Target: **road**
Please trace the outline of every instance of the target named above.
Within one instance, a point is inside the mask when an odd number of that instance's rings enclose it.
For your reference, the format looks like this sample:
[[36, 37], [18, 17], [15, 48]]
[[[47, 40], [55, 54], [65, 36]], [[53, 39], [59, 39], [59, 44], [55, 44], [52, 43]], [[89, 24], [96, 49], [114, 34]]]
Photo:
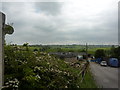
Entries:
[[107, 67], [101, 66], [100, 65], [93, 62], [91, 62], [90, 65], [91, 71], [93, 74], [94, 78], [96, 82], [100, 88], [118, 88], [118, 68], [111, 67]]

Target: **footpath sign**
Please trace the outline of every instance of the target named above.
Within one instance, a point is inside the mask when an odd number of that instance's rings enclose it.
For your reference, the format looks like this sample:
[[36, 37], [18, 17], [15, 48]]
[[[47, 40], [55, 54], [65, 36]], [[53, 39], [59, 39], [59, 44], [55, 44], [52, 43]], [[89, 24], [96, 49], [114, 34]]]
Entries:
[[5, 23], [5, 13], [4, 15], [1, 11], [0, 14], [0, 88], [1, 90], [4, 80], [3, 82], [4, 76], [4, 57], [3, 53], [4, 55], [4, 51], [3, 44], [4, 46], [4, 42], [3, 38], [4, 40], [4, 35], [3, 30]]
[[4, 43], [5, 35], [8, 34], [12, 34], [14, 31], [13, 27], [9, 25], [6, 25], [5, 22], [5, 13], [4, 15], [1, 11], [0, 13], [0, 90], [1, 90], [4, 84]]

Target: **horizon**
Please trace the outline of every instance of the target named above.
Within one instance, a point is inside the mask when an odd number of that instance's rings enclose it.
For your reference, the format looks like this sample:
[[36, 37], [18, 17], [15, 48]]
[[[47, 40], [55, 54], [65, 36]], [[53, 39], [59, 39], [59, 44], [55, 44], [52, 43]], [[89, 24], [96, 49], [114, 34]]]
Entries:
[[[80, 43], [76, 44], [72, 43], [68, 44], [59, 44], [61, 43], [57, 44], [51, 44], [39, 43], [41, 44], [37, 43], [35, 43], [33, 44], [28, 42], [24, 42], [27, 43], [30, 45], [86, 45], [86, 43], [82, 44], [78, 44]], [[104, 43], [96, 44], [98, 43], [94, 44], [95, 43], [91, 44], [88, 43], [88, 45], [120, 45], [118, 44], [107, 44], [109, 43], [103, 44]], [[24, 43], [20, 44], [8, 42], [5, 44], [10, 45], [15, 44], [19, 45], [23, 45]]]

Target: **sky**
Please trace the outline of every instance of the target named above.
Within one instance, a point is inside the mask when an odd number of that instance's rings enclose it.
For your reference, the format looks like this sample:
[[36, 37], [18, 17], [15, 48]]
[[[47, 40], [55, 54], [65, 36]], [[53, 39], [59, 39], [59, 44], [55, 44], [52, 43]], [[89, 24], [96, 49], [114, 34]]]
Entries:
[[26, 2], [22, 1], [18, 2], [17, 0], [13, 0], [12, 2], [5, 0], [0, 3], [0, 11], [4, 12], [6, 15], [6, 23], [14, 23], [13, 26], [15, 30], [13, 34], [11, 35], [6, 35], [6, 42], [8, 43], [21, 44], [28, 42], [30, 44], [86, 44], [84, 43], [93, 44], [118, 44], [118, 1], [120, 0], [60, 0], [56, 0], [52, 1], [52, 0], [43, 1], [43, 0], [31, 2], [27, 0]]

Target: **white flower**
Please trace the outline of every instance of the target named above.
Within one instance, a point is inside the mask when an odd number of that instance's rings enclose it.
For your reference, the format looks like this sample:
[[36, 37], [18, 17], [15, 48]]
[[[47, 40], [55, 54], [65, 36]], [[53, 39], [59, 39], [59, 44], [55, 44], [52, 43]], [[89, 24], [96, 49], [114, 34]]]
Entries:
[[69, 71], [67, 75], [70, 76], [70, 75]]
[[69, 84], [69, 81], [66, 82]]
[[48, 65], [51, 63], [47, 62]]
[[58, 72], [60, 73], [63, 72], [59, 70]]
[[55, 69], [51, 68], [51, 72], [52, 71]]
[[37, 73], [36, 77], [39, 79], [41, 79], [41, 78]]
[[67, 72], [64, 72], [64, 74], [67, 74]]
[[65, 86], [65, 88], [68, 88], [68, 86]]

